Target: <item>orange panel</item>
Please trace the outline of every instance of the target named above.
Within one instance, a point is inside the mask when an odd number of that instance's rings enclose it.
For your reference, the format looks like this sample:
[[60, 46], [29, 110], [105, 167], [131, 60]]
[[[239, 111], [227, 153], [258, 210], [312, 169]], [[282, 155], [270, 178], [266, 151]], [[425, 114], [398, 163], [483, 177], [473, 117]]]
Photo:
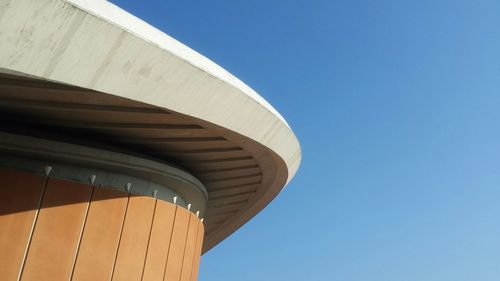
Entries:
[[119, 246], [115, 269], [113, 275], [113, 281], [139, 281], [141, 280], [151, 227], [155, 202], [153, 198], [141, 196], [131, 196], [129, 202]]
[[88, 185], [76, 183], [55, 179], [49, 179], [42, 204], [36, 224], [21, 280], [26, 281], [39, 281], [68, 280], [71, 274], [79, 240], [83, 226], [92, 187]]
[[0, 178], [2, 178], [0, 190], [0, 279], [5, 280], [17, 280], [22, 264], [31, 234], [32, 229], [41, 198], [44, 184], [44, 177], [33, 174], [1, 169], [0, 172]]
[[183, 208], [177, 207], [170, 248], [167, 261], [165, 272], [165, 276], [164, 281], [178, 281], [180, 278], [184, 250], [186, 242], [186, 237], [188, 229], [189, 222], [190, 212]]
[[198, 229], [196, 241], [195, 251], [193, 259], [193, 263], [190, 280], [192, 281], [196, 281], [198, 277], [199, 266], [200, 264], [201, 253], [203, 245], [204, 231], [204, 224], [200, 221], [198, 219]]
[[142, 281], [162, 281], [164, 276], [166, 262], [170, 245], [170, 241], [176, 208], [175, 205], [162, 201], [158, 200], [156, 206], [151, 234], [147, 254]]
[[191, 273], [193, 265], [193, 259], [195, 251], [198, 227], [198, 219], [195, 214], [190, 213], [189, 227], [187, 236], [186, 240], [186, 244], [184, 254], [182, 265], [181, 276], [180, 281], [190, 281]]
[[121, 192], [103, 188], [96, 187], [93, 193], [81, 242], [76, 262], [72, 281], [81, 281], [110, 280], [115, 260], [123, 222], [128, 199], [128, 193]]

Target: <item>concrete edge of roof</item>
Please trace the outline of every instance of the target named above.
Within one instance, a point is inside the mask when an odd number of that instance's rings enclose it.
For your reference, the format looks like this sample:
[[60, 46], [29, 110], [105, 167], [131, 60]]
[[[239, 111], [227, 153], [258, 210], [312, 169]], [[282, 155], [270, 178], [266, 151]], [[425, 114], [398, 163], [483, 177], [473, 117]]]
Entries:
[[[224, 69], [204, 56], [142, 20], [122, 9], [110, 2], [103, 0], [62, 0], [86, 12], [113, 24], [158, 47], [180, 58], [184, 61], [204, 71], [216, 79], [221, 80], [235, 88], [240, 93], [249, 97], [270, 112], [288, 128], [295, 139], [299, 152], [295, 157], [300, 163], [300, 145], [288, 124], [278, 111], [256, 92], [247, 85]], [[293, 176], [298, 168], [299, 163], [294, 163], [295, 169], [289, 167], [289, 176], [287, 183]], [[283, 155], [277, 151], [273, 147], [267, 146], [277, 152], [281, 156]], [[285, 157], [284, 159], [288, 167], [290, 163]], [[253, 139], [260, 142], [259, 140], [249, 136]], [[212, 122], [213, 120], [208, 119], [206, 120]], [[213, 122], [219, 125], [226, 126]]]
[[260, 103], [279, 118], [288, 126], [290, 126], [277, 110], [255, 91], [239, 79], [223, 68], [204, 56], [182, 43], [132, 14], [131, 14], [112, 3], [105, 0], [64, 0], [96, 16], [113, 23], [143, 39], [152, 43], [163, 49], [168, 51], [177, 56], [182, 58], [191, 64], [232, 85], [240, 90]]
[[[19, 40], [1, 40], [0, 67], [14, 73], [21, 73], [27, 76], [84, 88], [144, 103], [197, 118], [229, 130], [254, 141], [274, 152], [285, 164], [278, 173], [284, 178], [279, 187], [275, 185], [268, 196], [256, 204], [239, 222], [234, 222], [234, 227], [226, 229], [228, 235], [261, 210], [294, 176], [302, 160], [300, 145], [294, 133], [280, 114], [245, 84], [206, 58], [153, 27], [106, 1], [72, 0], [35, 2], [13, 1], [0, 18], [5, 24], [2, 28], [4, 39], [19, 38], [20, 27], [30, 29], [30, 33]], [[111, 18], [125, 18], [119, 23], [114, 22]], [[137, 30], [129, 30], [137, 25]], [[30, 40], [28, 46], [24, 40]]]
[[[96, 16], [113, 23], [143, 39], [150, 42], [167, 51], [181, 58], [192, 65], [233, 86], [259, 103], [283, 122], [286, 126], [290, 128], [289, 124], [278, 111], [261, 96], [250, 87], [223, 68], [204, 56], [170, 36], [132, 14], [131, 14], [112, 3], [105, 0], [64, 0]], [[286, 182], [288, 183], [297, 171], [293, 171]]]

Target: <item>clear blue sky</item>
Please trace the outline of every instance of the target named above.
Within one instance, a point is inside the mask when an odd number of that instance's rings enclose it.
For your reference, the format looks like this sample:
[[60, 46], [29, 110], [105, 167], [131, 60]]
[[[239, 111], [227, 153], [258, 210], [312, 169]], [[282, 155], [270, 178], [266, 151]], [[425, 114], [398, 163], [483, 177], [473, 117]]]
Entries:
[[114, 0], [116, 4], [150, 23], [208, 57], [247, 83], [275, 106], [289, 122], [302, 144], [303, 160], [298, 174], [288, 187], [258, 216], [202, 258], [200, 281], [292, 280], [395, 281], [500, 281], [500, 1], [461, 0], [378, 1], [368, 0], [330, 1], [296, 0], [214, 1]]

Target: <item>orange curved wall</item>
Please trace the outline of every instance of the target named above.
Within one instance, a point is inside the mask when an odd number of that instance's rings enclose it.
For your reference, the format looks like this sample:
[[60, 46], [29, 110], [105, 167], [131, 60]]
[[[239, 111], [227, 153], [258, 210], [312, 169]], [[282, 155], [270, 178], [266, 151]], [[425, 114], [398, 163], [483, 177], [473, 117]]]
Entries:
[[130, 195], [124, 192], [27, 173], [6, 169], [0, 169], [0, 273], [0, 281], [52, 281], [57, 280], [90, 281], [196, 281], [204, 231], [203, 225], [196, 216], [184, 208], [150, 197]]

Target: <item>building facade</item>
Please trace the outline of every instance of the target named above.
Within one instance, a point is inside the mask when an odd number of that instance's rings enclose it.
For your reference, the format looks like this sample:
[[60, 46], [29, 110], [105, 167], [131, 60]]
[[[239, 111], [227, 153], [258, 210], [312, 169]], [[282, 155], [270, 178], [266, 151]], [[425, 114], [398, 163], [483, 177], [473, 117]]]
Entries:
[[277, 111], [249, 87], [216, 64], [179, 42], [107, 1], [71, 0], [0, 0], [0, 281], [35, 280], [39, 281], [68, 280], [197, 280], [200, 256], [230, 235], [264, 208], [293, 177], [300, 164], [301, 153], [298, 141], [288, 124]]

